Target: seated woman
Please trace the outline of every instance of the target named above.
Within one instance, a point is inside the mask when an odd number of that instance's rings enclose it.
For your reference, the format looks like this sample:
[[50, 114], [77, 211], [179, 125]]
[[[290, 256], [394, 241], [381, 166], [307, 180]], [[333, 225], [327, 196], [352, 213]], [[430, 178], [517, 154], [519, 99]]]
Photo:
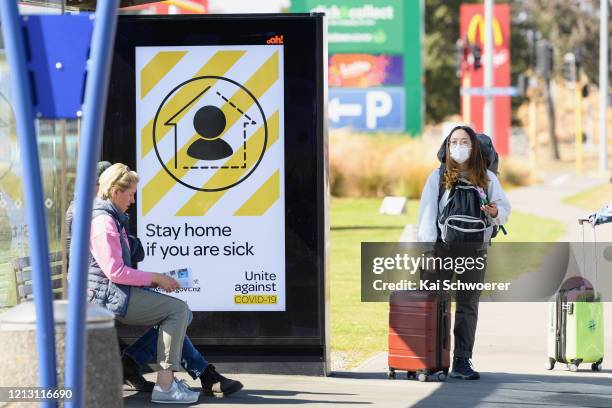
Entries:
[[[133, 344], [125, 349], [122, 359], [125, 383], [140, 391], [154, 391], [154, 384], [143, 378], [140, 370], [157, 361], [160, 350], [159, 343], [164, 334], [162, 324], [157, 324]], [[187, 336], [184, 336], [180, 364], [194, 379], [199, 378], [202, 385], [202, 389], [206, 395], [226, 396], [241, 390], [244, 386], [239, 381], [231, 380], [218, 373], [213, 365], [208, 363], [204, 357], [195, 348]], [[138, 177], [136, 173], [130, 170], [124, 164], [118, 163], [105, 170], [99, 177], [99, 186], [97, 203], [105, 198], [105, 194], [111, 197], [110, 201], [113, 202], [112, 193], [106, 194], [109, 188], [121, 191], [135, 190]], [[122, 254], [123, 267], [127, 268], [142, 260], [144, 256], [139, 240], [128, 236], [126, 248], [130, 254]], [[119, 252], [119, 245], [124, 243], [129, 224], [127, 216], [125, 212], [134, 201], [132, 193], [130, 202], [123, 203], [119, 202], [121, 213], [124, 217], [121, 226], [117, 226], [113, 230], [106, 224], [105, 231], [119, 235], [117, 231], [121, 228], [124, 239], [116, 244], [116, 251]], [[176, 282], [162, 274], [154, 273], [153, 277], [160, 277]], [[192, 315], [188, 310], [188, 325], [191, 321]], [[118, 170], [126, 175], [122, 177], [117, 175]], [[94, 210], [94, 223], [98, 212]], [[187, 388], [183, 382], [179, 382], [182, 387]], [[137, 250], [134, 246], [139, 246], [141, 251]], [[94, 204], [94, 209], [100, 206]], [[133, 271], [137, 269], [129, 268]], [[157, 293], [152, 291], [146, 292]], [[125, 262], [129, 258], [129, 262]], [[159, 285], [163, 289], [167, 289]]]
[[94, 200], [90, 240], [90, 259], [88, 273], [88, 301], [106, 308], [115, 314], [117, 320], [128, 325], [159, 325], [160, 335], [157, 342], [157, 381], [152, 394], [152, 402], [165, 403], [195, 403], [199, 398], [199, 392], [192, 391], [182, 382], [176, 381], [173, 372], [181, 370], [181, 358], [184, 339], [191, 313], [186, 303], [179, 299], [146, 289], [146, 287], [159, 287], [166, 291], [176, 290], [179, 286], [178, 282], [160, 273], [141, 271], [128, 266], [131, 262], [129, 245], [127, 239], [126, 227], [128, 220], [126, 212], [134, 200], [138, 175], [123, 164], [115, 164], [101, 174], [99, 196]]

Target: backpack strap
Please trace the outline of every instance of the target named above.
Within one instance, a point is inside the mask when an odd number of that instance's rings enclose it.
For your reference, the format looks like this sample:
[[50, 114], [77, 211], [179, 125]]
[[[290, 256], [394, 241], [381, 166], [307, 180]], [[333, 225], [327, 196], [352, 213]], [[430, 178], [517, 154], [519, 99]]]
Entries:
[[442, 162], [438, 170], [439, 174], [439, 189], [438, 198], [437, 202], [439, 203], [445, 191], [444, 182], [443, 182], [445, 170], [445, 164], [443, 163]]

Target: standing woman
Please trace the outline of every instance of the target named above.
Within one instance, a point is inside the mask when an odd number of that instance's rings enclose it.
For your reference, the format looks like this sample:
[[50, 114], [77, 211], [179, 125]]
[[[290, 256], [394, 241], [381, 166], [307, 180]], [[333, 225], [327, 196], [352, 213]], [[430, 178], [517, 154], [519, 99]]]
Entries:
[[190, 316], [189, 308], [184, 301], [159, 293], [144, 289], [148, 287], [159, 287], [168, 292], [179, 288], [178, 282], [160, 273], [142, 271], [131, 267], [131, 257], [127, 234], [128, 218], [126, 212], [133, 203], [139, 176], [124, 164], [118, 163], [111, 166], [100, 175], [99, 197], [94, 200], [90, 241], [90, 258], [88, 274], [88, 301], [102, 306], [114, 313], [117, 320], [128, 325], [150, 326], [159, 325], [159, 334], [157, 346], [157, 382], [152, 394], [152, 402], [169, 403], [194, 403], [199, 399], [199, 393], [192, 391], [174, 378], [173, 371], [181, 371], [181, 358], [183, 343]]
[[[495, 227], [507, 223], [511, 206], [494, 172], [487, 169], [488, 163], [482, 147], [473, 129], [467, 126], [456, 126], [445, 140], [445, 158], [442, 169], [436, 169], [430, 175], [422, 192], [419, 211], [419, 223], [417, 236], [419, 242], [434, 243], [434, 256], [441, 258], [458, 256], [456, 248], [460, 247], [462, 256], [480, 257], [486, 254], [486, 247], [490, 241]], [[456, 292], [456, 306], [454, 328], [453, 332], [455, 339], [451, 377], [464, 379], [475, 380], [480, 378], [480, 374], [472, 369], [471, 361], [477, 323], [480, 291], [472, 290], [461, 290]], [[474, 267], [462, 271], [450, 269], [423, 272], [422, 279], [441, 280], [451, 280], [456, 273], [456, 280], [463, 282], [484, 282], [485, 268], [478, 269]]]

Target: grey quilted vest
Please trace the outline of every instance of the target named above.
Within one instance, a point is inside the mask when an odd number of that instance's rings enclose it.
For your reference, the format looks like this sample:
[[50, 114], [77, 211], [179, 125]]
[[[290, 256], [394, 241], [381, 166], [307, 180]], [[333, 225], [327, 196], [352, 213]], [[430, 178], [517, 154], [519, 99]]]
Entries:
[[[115, 284], [108, 279], [90, 252], [89, 260], [88, 279], [88, 302], [97, 304], [111, 311], [118, 317], [124, 317], [126, 313], [130, 295], [130, 285]], [[123, 260], [126, 265], [131, 266], [131, 261], [130, 251], [122, 233], [123, 228], [127, 231], [128, 221], [128, 217], [120, 211], [109, 201], [96, 198], [93, 205], [92, 219], [101, 215], [110, 215], [114, 220], [119, 232]]]

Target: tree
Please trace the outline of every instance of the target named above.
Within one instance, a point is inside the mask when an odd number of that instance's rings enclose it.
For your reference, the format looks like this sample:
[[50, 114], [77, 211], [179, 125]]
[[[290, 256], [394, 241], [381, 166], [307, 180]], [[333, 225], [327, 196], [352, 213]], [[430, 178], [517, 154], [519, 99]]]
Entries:
[[[426, 0], [425, 13], [424, 67], [426, 80], [425, 86], [426, 92], [426, 117], [428, 122], [439, 122], [449, 115], [458, 114], [460, 110], [460, 87], [459, 80], [456, 76], [455, 42], [459, 37], [460, 5], [465, 1], [455, 0]], [[526, 16], [521, 2], [511, 2], [511, 17], [510, 49], [512, 58], [511, 71], [511, 83], [516, 84], [518, 75], [526, 72], [529, 65], [529, 53], [527, 37], [527, 31], [533, 28], [533, 23]], [[524, 102], [524, 98], [512, 98], [512, 105], [515, 109]]]
[[455, 73], [455, 41], [459, 35], [459, 8], [462, 0], [426, 0], [425, 7], [424, 72], [425, 70], [426, 118], [427, 122], [439, 122], [449, 115], [459, 113], [459, 81]]
[[546, 96], [552, 158], [560, 159], [557, 145], [554, 106], [550, 90], [550, 83], [551, 79], [562, 75], [563, 65], [563, 56], [569, 52], [573, 52], [576, 56], [582, 72], [588, 83], [597, 83], [599, 71], [599, 0], [517, 0], [515, 4], [517, 8], [523, 10], [526, 16], [526, 24], [552, 45], [555, 63], [552, 74], [546, 78], [544, 90]]
[[574, 52], [579, 48], [581, 52], [581, 67], [589, 82], [598, 83], [599, 43], [599, 0], [516, 0], [516, 7], [522, 9], [527, 15], [528, 25], [536, 29], [542, 37], [550, 42], [555, 50], [555, 76], [561, 75], [563, 55], [568, 52]]

